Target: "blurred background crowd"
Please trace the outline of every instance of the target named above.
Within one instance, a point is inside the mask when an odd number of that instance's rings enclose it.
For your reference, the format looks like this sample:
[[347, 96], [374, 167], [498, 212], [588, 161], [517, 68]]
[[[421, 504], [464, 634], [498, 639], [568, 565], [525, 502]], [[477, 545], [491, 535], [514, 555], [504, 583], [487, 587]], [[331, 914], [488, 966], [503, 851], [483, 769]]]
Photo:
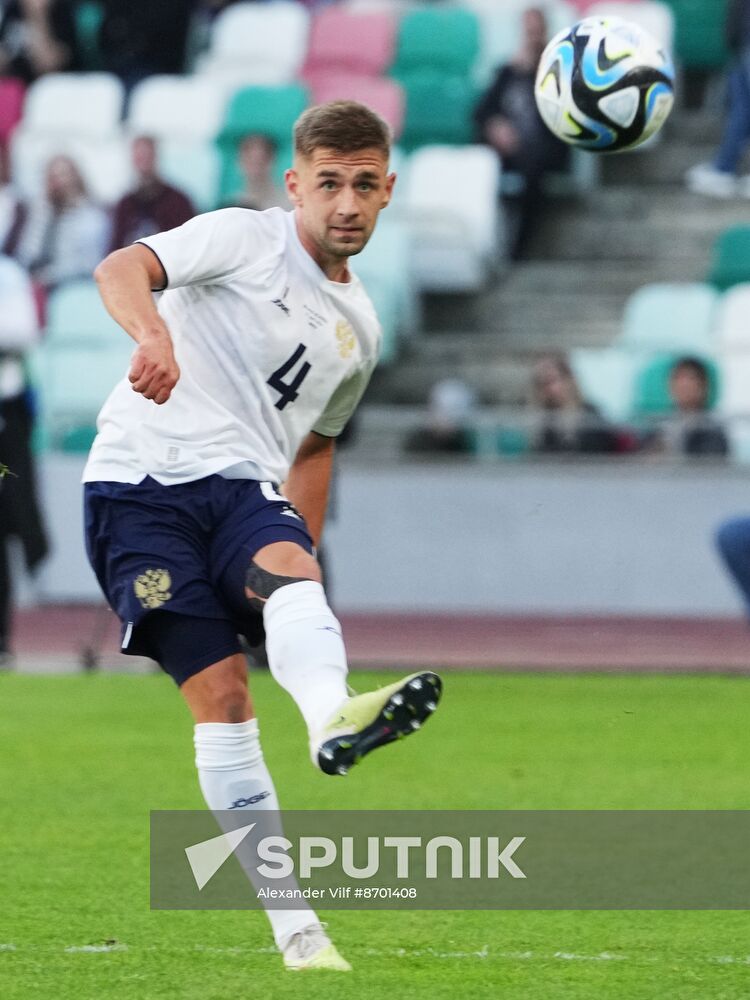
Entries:
[[[307, 104], [342, 97], [365, 100], [390, 123], [394, 136], [393, 167], [399, 175], [394, 201], [355, 267], [371, 293], [384, 326], [384, 355], [359, 419], [351, 450], [378, 460], [408, 463], [455, 457], [479, 463], [598, 455], [627, 462], [703, 459], [735, 465], [750, 461], [750, 191], [742, 170], [750, 131], [750, 1], [723, 0], [463, 0], [459, 3], [365, 0], [319, 3], [284, 0], [0, 0], [0, 459], [16, 473], [0, 492], [0, 531], [22, 540], [28, 568], [39, 566], [47, 550], [43, 512], [36, 500], [31, 456], [82, 456], [93, 438], [96, 411], [126, 365], [131, 345], [102, 311], [90, 272], [108, 251], [217, 207], [289, 207], [283, 186], [292, 122]], [[569, 150], [544, 128], [532, 97], [536, 65], [548, 38], [586, 13], [623, 15], [645, 26], [674, 54], [678, 72], [678, 106], [664, 133], [640, 152], [605, 159]], [[1, 545], [0, 596], [9, 594], [7, 557]], [[0, 607], [0, 653], [7, 613]]]

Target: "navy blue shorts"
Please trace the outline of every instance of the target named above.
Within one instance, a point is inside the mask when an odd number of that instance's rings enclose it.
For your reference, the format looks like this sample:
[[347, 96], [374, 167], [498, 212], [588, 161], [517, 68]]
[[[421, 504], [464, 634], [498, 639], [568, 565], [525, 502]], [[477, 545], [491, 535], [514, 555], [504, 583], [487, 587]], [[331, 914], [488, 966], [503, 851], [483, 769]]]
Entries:
[[[154, 658], [179, 684], [208, 665], [240, 651], [239, 635], [257, 638], [260, 628], [259, 613], [252, 609], [244, 593], [245, 578], [253, 555], [267, 544], [290, 540], [312, 553], [313, 543], [303, 519], [272, 484], [215, 475], [189, 483], [164, 486], [149, 477], [137, 485], [112, 482], [86, 483], [84, 489], [85, 530], [87, 555], [107, 600], [122, 622], [122, 652]], [[200, 619], [202, 642], [196, 642], [196, 619]]]

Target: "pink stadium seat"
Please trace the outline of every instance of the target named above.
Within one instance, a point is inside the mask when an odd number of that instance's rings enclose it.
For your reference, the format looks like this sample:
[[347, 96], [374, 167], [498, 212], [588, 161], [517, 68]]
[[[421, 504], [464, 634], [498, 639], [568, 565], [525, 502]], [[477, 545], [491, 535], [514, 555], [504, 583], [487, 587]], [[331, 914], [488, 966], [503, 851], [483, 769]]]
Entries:
[[5, 141], [21, 119], [25, 92], [24, 84], [18, 79], [7, 77], [0, 79], [0, 141]]
[[403, 128], [405, 101], [403, 90], [397, 82], [388, 78], [369, 77], [337, 70], [318, 71], [307, 78], [313, 103], [323, 103], [331, 100], [346, 99], [358, 101], [370, 107], [390, 125], [395, 139], [399, 137]]
[[390, 13], [378, 11], [355, 13], [330, 5], [316, 15], [313, 20], [307, 58], [302, 74], [307, 80], [312, 73], [324, 68], [350, 70], [362, 75], [381, 76], [392, 63], [395, 49], [396, 20]]

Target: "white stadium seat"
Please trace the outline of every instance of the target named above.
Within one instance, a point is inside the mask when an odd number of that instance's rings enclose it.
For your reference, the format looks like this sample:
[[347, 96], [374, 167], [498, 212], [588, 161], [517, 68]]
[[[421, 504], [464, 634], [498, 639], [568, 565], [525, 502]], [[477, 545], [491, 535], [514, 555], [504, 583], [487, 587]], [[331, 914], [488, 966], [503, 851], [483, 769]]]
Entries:
[[652, 352], [661, 351], [699, 352], [712, 350], [715, 346], [714, 332], [718, 294], [713, 287], [702, 283], [655, 283], [644, 286], [631, 295], [625, 307], [622, 330], [618, 341], [623, 345]]
[[586, 16], [604, 17], [609, 16], [618, 17], [639, 25], [646, 30], [663, 46], [671, 53], [674, 40], [674, 16], [669, 6], [658, 0], [600, 0], [586, 9]]
[[600, 349], [574, 349], [569, 355], [572, 368], [583, 397], [597, 407], [606, 418], [616, 422], [627, 421], [631, 416], [634, 408], [636, 375], [642, 361], [641, 357], [625, 349], [615, 347]]
[[211, 142], [184, 142], [178, 139], [160, 139], [158, 150], [159, 170], [165, 180], [188, 195], [199, 212], [213, 210], [216, 206], [221, 170], [221, 158], [216, 147]]
[[194, 76], [156, 75], [146, 79], [135, 87], [131, 96], [127, 125], [130, 134], [150, 135], [156, 138], [171, 137], [195, 140], [213, 140], [220, 131], [227, 100], [226, 90], [219, 82], [208, 77]]
[[409, 159], [403, 206], [413, 234], [414, 277], [417, 287], [426, 291], [459, 292], [477, 290], [483, 286], [498, 258], [500, 210], [498, 204], [500, 165], [494, 152], [485, 146], [427, 146], [416, 151]]
[[750, 351], [750, 284], [739, 284], [726, 291], [719, 301], [716, 329], [717, 346], [721, 349], [734, 352]]
[[124, 99], [124, 88], [119, 79], [111, 73], [52, 73], [41, 77], [30, 86], [26, 96], [23, 119], [20, 126], [23, 131], [69, 135], [93, 138], [110, 136], [119, 129]]
[[309, 29], [309, 14], [303, 5], [292, 0], [271, 0], [265, 4], [237, 3], [224, 10], [216, 19], [212, 33], [209, 51], [198, 63], [199, 74], [210, 74], [238, 84], [281, 84], [293, 81], [298, 77], [306, 54]]

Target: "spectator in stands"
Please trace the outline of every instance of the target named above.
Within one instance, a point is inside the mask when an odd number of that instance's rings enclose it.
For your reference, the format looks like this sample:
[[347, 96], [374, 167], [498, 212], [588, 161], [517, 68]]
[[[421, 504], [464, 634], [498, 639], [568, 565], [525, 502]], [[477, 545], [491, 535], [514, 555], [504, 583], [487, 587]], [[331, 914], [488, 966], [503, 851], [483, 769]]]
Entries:
[[532, 373], [532, 403], [540, 421], [532, 438], [531, 449], [539, 454], [610, 454], [628, 450], [626, 437], [609, 425], [593, 405], [584, 400], [567, 359], [563, 355], [552, 354], [537, 360]]
[[441, 381], [432, 386], [430, 391], [427, 421], [425, 425], [414, 430], [407, 437], [404, 443], [404, 450], [410, 453], [465, 453], [473, 451], [473, 438], [471, 424], [471, 419], [476, 406], [476, 394], [473, 389], [461, 380], [450, 378]]
[[685, 357], [676, 361], [669, 374], [669, 394], [674, 407], [674, 413], [661, 419], [657, 427], [647, 435], [644, 441], [644, 450], [667, 455], [682, 455], [696, 457], [722, 457], [727, 455], [729, 450], [726, 434], [719, 424], [709, 415], [711, 383], [710, 373], [706, 364], [698, 358]]
[[0, 314], [0, 460], [11, 472], [0, 481], [0, 669], [10, 665], [10, 647], [12, 590], [8, 548], [10, 539], [17, 539], [21, 542], [27, 568], [34, 572], [47, 554], [47, 541], [36, 494], [35, 473], [31, 444], [32, 416], [24, 373], [23, 354], [36, 343], [38, 333], [35, 303], [28, 278], [18, 264], [9, 258], [0, 256], [0, 300], [3, 304]]
[[180, 73], [184, 71], [187, 39], [193, 4], [187, 0], [103, 0], [104, 14], [99, 37], [99, 46], [104, 68], [120, 77], [128, 90], [141, 80], [151, 75], [161, 73]]
[[194, 206], [186, 194], [165, 182], [159, 175], [157, 165], [157, 145], [152, 137], [137, 137], [132, 143], [132, 160], [137, 179], [135, 188], [125, 195], [114, 208], [112, 230], [109, 248], [110, 252], [130, 244], [141, 238], [182, 225], [196, 214]]
[[26, 207], [19, 197], [11, 181], [9, 155], [6, 145], [0, 141], [0, 254], [11, 256], [15, 254], [23, 227], [26, 219], [27, 211]]
[[73, 3], [69, 0], [12, 0], [0, 6], [0, 75], [16, 76], [28, 84], [46, 72], [61, 71], [74, 71], [81, 68], [77, 45]]
[[273, 172], [277, 151], [275, 143], [265, 135], [254, 133], [243, 138], [238, 148], [238, 161], [244, 180], [244, 187], [229, 198], [227, 202], [228, 206], [244, 207], [262, 211], [277, 206], [287, 209], [291, 207], [284, 188], [275, 182]]
[[750, 182], [746, 179], [739, 180], [738, 173], [742, 158], [750, 140], [750, 0], [729, 0], [726, 27], [728, 44], [733, 55], [733, 62], [729, 72], [728, 87], [728, 110], [721, 143], [713, 162], [695, 165], [686, 176], [687, 186], [694, 192], [711, 197], [730, 198], [739, 195], [750, 196]]
[[568, 161], [568, 148], [549, 131], [538, 112], [534, 95], [535, 76], [539, 60], [547, 42], [547, 24], [544, 12], [536, 7], [523, 12], [523, 38], [521, 48], [513, 61], [500, 67], [492, 84], [480, 99], [474, 113], [477, 138], [494, 148], [502, 160], [503, 170], [520, 176], [521, 188], [516, 194], [507, 193], [505, 198], [511, 220], [515, 221], [515, 231], [508, 250], [513, 258], [523, 256], [531, 233], [543, 207], [543, 179], [546, 172], [565, 169]]
[[49, 162], [46, 172], [46, 195], [33, 204], [19, 241], [18, 258], [30, 271], [37, 282], [48, 291], [66, 280], [90, 276], [105, 254], [109, 232], [108, 214], [89, 198], [82, 175], [73, 160], [65, 155], [57, 155]]

